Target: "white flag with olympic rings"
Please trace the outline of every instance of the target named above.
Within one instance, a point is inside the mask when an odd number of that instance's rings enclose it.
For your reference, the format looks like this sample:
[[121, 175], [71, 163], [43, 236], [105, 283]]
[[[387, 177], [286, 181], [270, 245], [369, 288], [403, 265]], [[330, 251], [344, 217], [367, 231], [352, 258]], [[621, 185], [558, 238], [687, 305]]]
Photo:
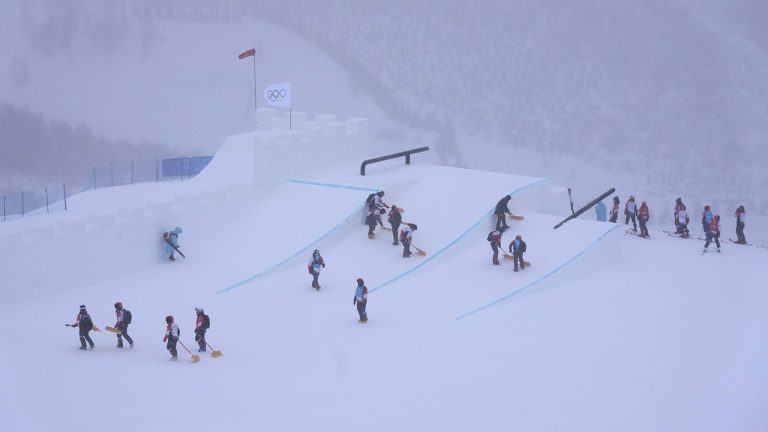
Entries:
[[273, 84], [266, 87], [264, 94], [265, 99], [268, 105], [275, 107], [291, 108], [291, 82], [286, 82], [288, 83]]

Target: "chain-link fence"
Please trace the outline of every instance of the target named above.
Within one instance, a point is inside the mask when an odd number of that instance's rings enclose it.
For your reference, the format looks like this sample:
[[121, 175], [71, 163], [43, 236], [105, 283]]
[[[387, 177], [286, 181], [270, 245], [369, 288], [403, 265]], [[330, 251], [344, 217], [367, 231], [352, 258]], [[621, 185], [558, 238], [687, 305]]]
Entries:
[[107, 164], [94, 165], [88, 174], [80, 178], [58, 185], [53, 185], [7, 192], [2, 195], [2, 221], [18, 217], [68, 210], [67, 198], [77, 193], [95, 189], [127, 185], [143, 182], [178, 181], [188, 180], [200, 173], [211, 160], [212, 156], [163, 159], [157, 158], [150, 160], [111, 162]]

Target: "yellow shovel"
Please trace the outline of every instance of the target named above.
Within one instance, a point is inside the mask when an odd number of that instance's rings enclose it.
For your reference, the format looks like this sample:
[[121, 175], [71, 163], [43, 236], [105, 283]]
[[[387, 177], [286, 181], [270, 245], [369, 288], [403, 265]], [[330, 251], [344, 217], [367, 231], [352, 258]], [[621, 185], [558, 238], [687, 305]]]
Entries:
[[104, 328], [108, 331], [119, 335], [122, 334], [122, 331], [116, 328], [109, 326], [107, 326]]
[[206, 345], [212, 350], [211, 355], [214, 359], [223, 355], [220, 351], [216, 350], [206, 342]]
[[179, 339], [178, 343], [181, 344], [184, 349], [188, 351], [188, 353], [192, 356], [191, 361], [194, 363], [201, 361], [199, 355], [193, 354]]

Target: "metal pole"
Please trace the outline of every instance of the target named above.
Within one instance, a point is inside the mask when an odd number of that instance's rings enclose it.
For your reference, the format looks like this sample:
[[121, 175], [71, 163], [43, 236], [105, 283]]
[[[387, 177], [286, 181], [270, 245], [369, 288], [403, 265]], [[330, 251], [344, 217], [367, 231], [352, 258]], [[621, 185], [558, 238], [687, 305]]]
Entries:
[[253, 69], [254, 89], [254, 105], [256, 111], [257, 109], [257, 101], [258, 97], [256, 81], [256, 77], [255, 56], [255, 52], [253, 56], [252, 55], [253, 61]]
[[292, 130], [292, 107], [289, 107], [289, 130]]
[[159, 182], [159, 171], [158, 164], [158, 160], [157, 156], [155, 161], [156, 177], [156, 182]]
[[96, 189], [96, 168], [97, 167], [93, 166], [93, 189]]
[[6, 219], [6, 197], [4, 194], [3, 199], [3, 221], [7, 220]]
[[66, 188], [65, 184], [63, 184], [64, 202], [65, 210], [67, 210], [67, 199]]
[[114, 183], [113, 168], [113, 162], [110, 162], [110, 173], [111, 183], [111, 187], [114, 187]]
[[554, 226], [553, 230], [558, 228], [568, 221], [577, 217], [606, 197], [614, 192], [615, 192], [615, 188], [612, 188], [602, 194], [571, 215], [566, 218], [555, 226]]
[[180, 166], [179, 173], [180, 171], [180, 181], [183, 181], [183, 158], [178, 158]]
[[570, 207], [572, 211], [572, 215], [573, 214], [575, 213], [573, 203], [571, 187], [567, 189], [568, 192], [570, 204]]
[[49, 204], [48, 191], [47, 187], [45, 187], [46, 205], [46, 210], [48, 214], [49, 212]]
[[131, 183], [133, 186], [134, 182], [134, 162], [132, 159], [131, 164]]
[[21, 193], [21, 197], [22, 211], [22, 217], [26, 216], [25, 215], [24, 200], [24, 194], [22, 189]]

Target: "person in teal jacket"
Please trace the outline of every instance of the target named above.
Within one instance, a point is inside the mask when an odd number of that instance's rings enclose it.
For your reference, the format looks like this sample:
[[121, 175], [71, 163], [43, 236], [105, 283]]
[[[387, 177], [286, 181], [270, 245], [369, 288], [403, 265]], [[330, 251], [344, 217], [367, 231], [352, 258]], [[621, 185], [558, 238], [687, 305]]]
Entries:
[[175, 227], [173, 231], [164, 233], [163, 235], [164, 241], [164, 249], [166, 256], [168, 256], [170, 261], [176, 261], [174, 256], [175, 252], [175, 248], [179, 248], [178, 241], [178, 236], [182, 233], [182, 229], [179, 227]]
[[607, 209], [605, 205], [601, 200], [596, 206], [595, 210], [596, 212], [598, 222], [599, 221], [607, 221]]

